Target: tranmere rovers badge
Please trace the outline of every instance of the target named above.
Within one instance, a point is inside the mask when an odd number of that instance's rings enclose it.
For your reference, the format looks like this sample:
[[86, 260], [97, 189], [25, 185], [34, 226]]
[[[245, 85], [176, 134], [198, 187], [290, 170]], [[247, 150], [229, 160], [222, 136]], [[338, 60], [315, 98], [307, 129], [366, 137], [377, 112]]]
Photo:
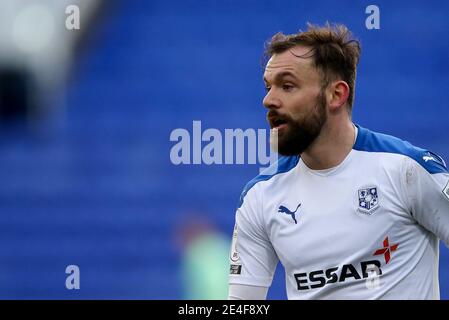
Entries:
[[358, 210], [362, 213], [370, 215], [379, 207], [379, 203], [377, 187], [367, 187], [369, 188], [359, 189], [358, 192]]

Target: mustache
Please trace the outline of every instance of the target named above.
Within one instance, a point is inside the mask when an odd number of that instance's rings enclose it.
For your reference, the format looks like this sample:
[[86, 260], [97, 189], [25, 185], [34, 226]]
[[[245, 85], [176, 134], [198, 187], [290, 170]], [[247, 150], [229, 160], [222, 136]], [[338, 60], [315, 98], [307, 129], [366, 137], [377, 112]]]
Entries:
[[266, 117], [268, 121], [269, 122], [271, 123], [277, 120], [281, 120], [287, 122], [289, 122], [293, 120], [289, 115], [285, 114], [281, 114], [275, 110], [269, 110], [267, 113]]

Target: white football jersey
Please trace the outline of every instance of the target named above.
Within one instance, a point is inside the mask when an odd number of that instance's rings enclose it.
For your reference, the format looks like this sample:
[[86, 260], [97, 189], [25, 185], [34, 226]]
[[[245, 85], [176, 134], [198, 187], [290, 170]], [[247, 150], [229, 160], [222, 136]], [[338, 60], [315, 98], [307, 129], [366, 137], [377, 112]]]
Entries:
[[409, 143], [388, 135], [373, 132], [357, 125], [357, 136], [353, 148], [343, 162], [336, 167], [324, 170], [310, 170], [298, 156], [279, 158], [276, 175], [260, 175], [248, 183], [242, 193], [236, 215], [236, 221], [230, 257], [230, 284], [238, 284], [267, 287], [271, 285], [276, 266], [280, 260], [285, 269], [287, 295], [289, 299], [439, 299], [438, 267], [439, 255], [439, 238], [449, 245], [449, 174], [443, 160], [434, 153], [413, 146]]

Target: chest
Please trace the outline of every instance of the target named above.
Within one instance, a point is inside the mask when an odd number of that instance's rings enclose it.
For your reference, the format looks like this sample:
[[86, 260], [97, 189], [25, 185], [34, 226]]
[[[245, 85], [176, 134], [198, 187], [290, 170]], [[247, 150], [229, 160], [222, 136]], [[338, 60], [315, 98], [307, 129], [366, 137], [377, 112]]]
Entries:
[[380, 245], [379, 240], [397, 233], [405, 225], [410, 224], [410, 220], [400, 196], [400, 186], [383, 174], [361, 175], [355, 174], [329, 178], [304, 174], [281, 193], [265, 200], [264, 208], [267, 231], [274, 248], [285, 267], [302, 267], [310, 269], [323, 265], [323, 261], [330, 265], [344, 263], [372, 256], [373, 251], [376, 245]]

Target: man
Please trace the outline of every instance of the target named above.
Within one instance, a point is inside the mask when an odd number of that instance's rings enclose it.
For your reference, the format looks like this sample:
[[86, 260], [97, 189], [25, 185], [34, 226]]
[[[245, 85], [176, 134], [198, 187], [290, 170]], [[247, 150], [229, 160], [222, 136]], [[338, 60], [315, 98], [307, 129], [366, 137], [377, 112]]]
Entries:
[[374, 132], [352, 123], [351, 118], [357, 64], [359, 59], [360, 45], [343, 25], [318, 27], [309, 25], [308, 31], [286, 36], [282, 34], [275, 35], [268, 44], [267, 53], [270, 58], [265, 68], [264, 79], [267, 91], [263, 104], [268, 110], [267, 116], [270, 126], [278, 135], [277, 147], [280, 154], [276, 174], [258, 176], [247, 184], [242, 194], [236, 214], [236, 221], [230, 258], [229, 299], [265, 299], [278, 261], [285, 267], [288, 299], [439, 299], [438, 271], [439, 238], [449, 245], [449, 175], [445, 163], [439, 156], [394, 137]]

